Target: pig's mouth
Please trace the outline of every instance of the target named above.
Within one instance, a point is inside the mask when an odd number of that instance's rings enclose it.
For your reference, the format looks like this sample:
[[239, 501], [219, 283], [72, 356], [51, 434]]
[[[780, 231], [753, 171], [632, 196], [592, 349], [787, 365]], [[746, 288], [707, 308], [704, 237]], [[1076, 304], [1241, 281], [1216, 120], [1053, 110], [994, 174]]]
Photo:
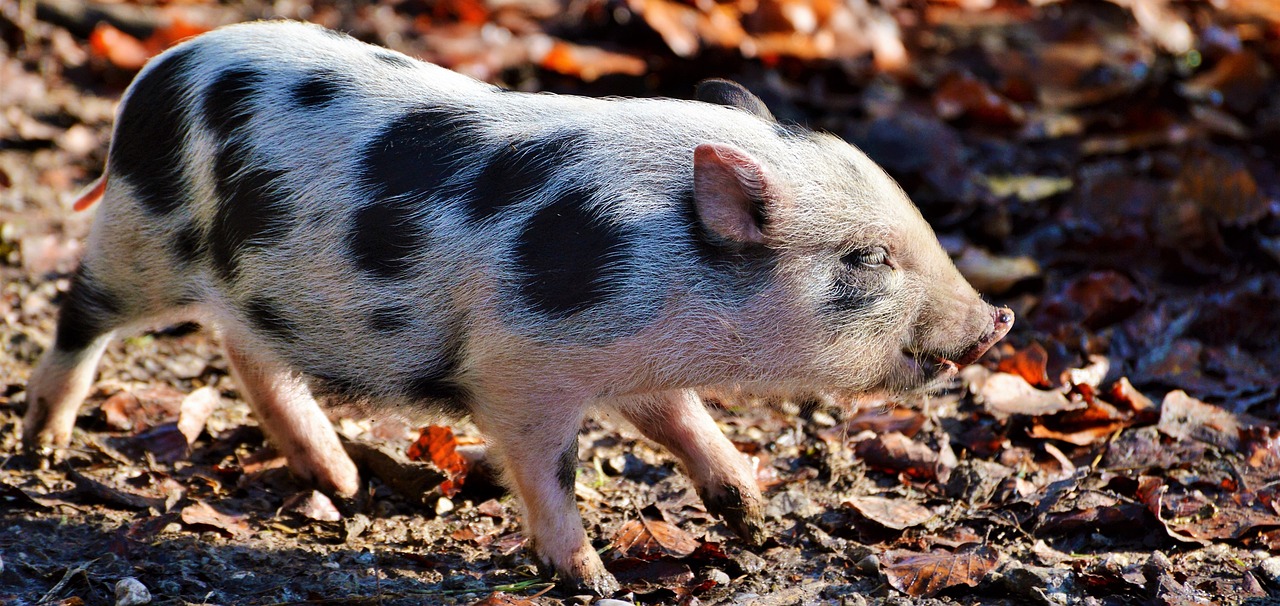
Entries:
[[917, 376], [925, 379], [929, 382], [940, 379], [948, 379], [955, 376], [961, 367], [974, 363], [1009, 332], [1013, 322], [1013, 312], [1005, 308], [999, 308], [993, 313], [993, 329], [965, 350], [955, 354], [941, 354], [903, 349], [902, 354], [907, 363], [908, 368]]

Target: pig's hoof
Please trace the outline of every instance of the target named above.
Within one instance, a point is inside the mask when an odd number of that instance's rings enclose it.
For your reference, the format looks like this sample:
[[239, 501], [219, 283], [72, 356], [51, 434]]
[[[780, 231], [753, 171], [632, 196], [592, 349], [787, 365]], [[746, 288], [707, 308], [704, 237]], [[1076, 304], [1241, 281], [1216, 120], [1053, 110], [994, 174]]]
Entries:
[[578, 579], [570, 579], [562, 575], [557, 587], [562, 590], [574, 594], [578, 594], [584, 591], [603, 597], [609, 597], [620, 591], [621, 587], [613, 575], [602, 567], [597, 573]]
[[761, 504], [762, 498], [758, 493], [745, 494], [736, 486], [727, 484], [717, 487], [714, 491], [709, 489], [700, 491], [703, 502], [709, 512], [721, 518], [742, 540], [750, 545], [760, 545], [766, 538]]
[[540, 555], [537, 557], [539, 572], [545, 578], [557, 577], [556, 585], [559, 590], [578, 595], [584, 591], [606, 598], [620, 591], [621, 586], [612, 574], [607, 571], [597, 553], [588, 546], [570, 561], [568, 568], [558, 568]]

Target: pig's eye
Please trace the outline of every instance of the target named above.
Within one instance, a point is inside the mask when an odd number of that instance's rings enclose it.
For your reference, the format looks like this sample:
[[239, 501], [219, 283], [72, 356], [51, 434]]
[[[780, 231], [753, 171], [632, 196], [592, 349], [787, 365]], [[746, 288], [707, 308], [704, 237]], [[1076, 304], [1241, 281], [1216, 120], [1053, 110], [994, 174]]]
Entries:
[[842, 260], [847, 266], [854, 267], [862, 266], [867, 267], [879, 267], [885, 265], [888, 260], [888, 251], [883, 247], [874, 247], [868, 249], [858, 250], [845, 255]]

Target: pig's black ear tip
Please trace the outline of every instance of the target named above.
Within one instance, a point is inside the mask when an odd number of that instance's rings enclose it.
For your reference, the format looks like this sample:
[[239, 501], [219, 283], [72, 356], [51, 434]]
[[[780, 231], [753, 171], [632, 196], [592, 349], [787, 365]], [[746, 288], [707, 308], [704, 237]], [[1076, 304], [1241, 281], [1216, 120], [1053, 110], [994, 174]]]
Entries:
[[730, 80], [713, 78], [700, 81], [695, 88], [695, 98], [700, 101], [720, 105], [737, 108], [767, 120], [777, 122], [763, 101], [753, 94], [746, 87]]

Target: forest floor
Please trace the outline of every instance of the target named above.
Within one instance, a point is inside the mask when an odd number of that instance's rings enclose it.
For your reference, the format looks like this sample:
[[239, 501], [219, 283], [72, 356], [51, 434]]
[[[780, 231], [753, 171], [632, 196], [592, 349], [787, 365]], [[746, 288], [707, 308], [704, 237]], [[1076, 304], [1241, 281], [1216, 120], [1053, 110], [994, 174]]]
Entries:
[[0, 0], [0, 498], [0, 604], [109, 604], [144, 587], [153, 604], [569, 604], [597, 602], [546, 584], [524, 549], [516, 502], [488, 478], [477, 432], [467, 423], [421, 429], [393, 420], [335, 419], [367, 481], [359, 498], [337, 503], [291, 479], [249, 414], [212, 334], [173, 326], [111, 344], [70, 448], [50, 461], [23, 454], [18, 440], [26, 377], [46, 346], [94, 213], [72, 213], [71, 201], [103, 168], [116, 101], [143, 61], [177, 40], [221, 24], [271, 16], [311, 20], [511, 88], [593, 95], [690, 97], [702, 77], [735, 78], [760, 95], [779, 118], [842, 135], [881, 163], [916, 201], [967, 278], [993, 301], [1013, 307], [1019, 320], [1007, 339], [940, 393], [922, 399], [812, 408], [801, 403], [718, 402], [715, 413], [732, 441], [757, 461], [771, 539], [748, 548], [703, 508], [672, 456], [607, 418], [592, 418], [582, 432], [576, 490], [589, 534], [625, 590], [616, 598], [645, 604], [1280, 604], [1280, 79], [1280, 11], [1264, 0], [993, 2], [949, 0], [839, 4], [813, 0], [735, 0], [686, 4], [673, 0], [462, 0], [384, 2], [108, 3]]

